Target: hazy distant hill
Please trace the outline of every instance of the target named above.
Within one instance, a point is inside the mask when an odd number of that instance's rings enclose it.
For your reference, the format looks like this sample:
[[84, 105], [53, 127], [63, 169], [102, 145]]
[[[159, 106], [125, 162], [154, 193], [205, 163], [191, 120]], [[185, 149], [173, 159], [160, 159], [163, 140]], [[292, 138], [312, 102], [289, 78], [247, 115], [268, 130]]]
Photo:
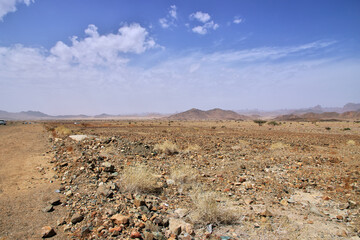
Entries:
[[224, 110], [217, 108], [211, 110], [205, 111], [193, 108], [187, 111], [181, 113], [175, 114], [170, 116], [169, 119], [174, 120], [243, 120], [249, 118], [247, 117], [236, 113], [236, 112], [228, 110]]
[[355, 120], [360, 119], [360, 111], [350, 111], [342, 113], [332, 112], [314, 113], [296, 114], [284, 115], [276, 117], [275, 120], [282, 121], [303, 121], [324, 120]]
[[257, 115], [263, 118], [263, 117], [267, 117], [274, 118], [278, 116], [287, 115], [290, 117], [290, 115], [295, 115], [297, 116], [302, 114], [311, 113], [319, 113], [331, 112], [342, 113], [352, 111], [356, 111], [360, 110], [360, 103], [348, 103], [341, 107], [322, 107], [321, 105], [317, 105], [313, 107], [297, 109], [282, 109], [270, 111], [263, 111], [255, 109], [256, 110], [237, 110], [236, 112], [240, 114], [247, 115], [245, 116]]

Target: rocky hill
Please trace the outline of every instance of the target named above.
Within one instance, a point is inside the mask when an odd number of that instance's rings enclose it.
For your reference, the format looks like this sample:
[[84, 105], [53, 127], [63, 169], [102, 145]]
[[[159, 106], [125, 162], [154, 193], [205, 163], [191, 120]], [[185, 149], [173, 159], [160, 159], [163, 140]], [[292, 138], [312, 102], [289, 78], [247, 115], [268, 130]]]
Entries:
[[325, 120], [356, 120], [360, 119], [360, 111], [350, 111], [342, 113], [333, 112], [315, 113], [295, 114], [284, 115], [276, 117], [275, 120], [282, 121], [304, 121]]
[[206, 111], [201, 110], [193, 108], [187, 111], [181, 113], [175, 114], [170, 116], [169, 119], [174, 120], [244, 120], [249, 118], [247, 117], [239, 114], [233, 111], [220, 109], [218, 108], [213, 109]]

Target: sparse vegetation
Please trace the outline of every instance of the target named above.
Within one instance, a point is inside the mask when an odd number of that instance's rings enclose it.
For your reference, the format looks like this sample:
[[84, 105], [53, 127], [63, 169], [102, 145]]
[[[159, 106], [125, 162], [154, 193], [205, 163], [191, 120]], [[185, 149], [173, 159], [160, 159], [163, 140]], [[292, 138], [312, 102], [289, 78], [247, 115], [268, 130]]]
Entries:
[[129, 166], [125, 167], [121, 179], [126, 192], [127, 191], [132, 193], [136, 193], [143, 192], [141, 193], [151, 192], [155, 192], [159, 189], [157, 185], [157, 179], [155, 175], [155, 174], [151, 168], [143, 164], [137, 164], [134, 166]]
[[197, 177], [197, 173], [194, 168], [193, 168], [189, 165], [181, 165], [181, 166], [176, 168], [171, 172], [171, 176], [170, 176], [174, 181], [182, 184], [185, 183], [189, 183], [195, 181]]
[[253, 122], [259, 125], [260, 126], [261, 126], [267, 122], [268, 121], [257, 119], [259, 120], [254, 120]]
[[329, 127], [325, 127], [325, 129], [329, 131], [330, 130], [332, 129]]
[[71, 135], [72, 131], [68, 128], [63, 125], [61, 125], [55, 128], [55, 133], [56, 131], [57, 135], [62, 136], [66, 136]]
[[170, 155], [176, 154], [179, 153], [179, 149], [177, 145], [176, 144], [171, 142], [167, 140], [161, 144], [157, 144], [154, 146], [154, 150], [157, 151]]
[[341, 130], [346, 131], [350, 131], [352, 129], [350, 128], [346, 127], [348, 128], [344, 128]]
[[220, 196], [214, 192], [210, 192], [196, 191], [191, 196], [195, 208], [191, 215], [192, 220], [196, 223], [205, 224], [215, 223], [218, 224], [229, 224], [234, 223], [238, 219], [238, 215], [236, 209], [229, 207], [230, 201], [225, 199], [220, 199]]
[[189, 145], [184, 151], [184, 153], [195, 152], [200, 150], [202, 148], [196, 144], [191, 144], [193, 145]]
[[277, 126], [282, 124], [275, 121], [271, 121], [267, 123], [268, 125]]
[[273, 144], [270, 146], [270, 148], [271, 150], [282, 149], [286, 148], [288, 146], [280, 142], [278, 142]]

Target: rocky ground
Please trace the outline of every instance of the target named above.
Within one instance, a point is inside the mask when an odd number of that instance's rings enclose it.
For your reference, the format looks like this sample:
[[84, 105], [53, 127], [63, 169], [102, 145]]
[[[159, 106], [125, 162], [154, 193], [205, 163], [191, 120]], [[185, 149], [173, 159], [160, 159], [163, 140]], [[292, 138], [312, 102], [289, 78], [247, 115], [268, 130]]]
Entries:
[[[43, 230], [58, 233], [52, 238], [79, 239], [269, 239], [360, 239], [360, 123], [354, 122], [283, 122], [277, 126], [266, 124], [261, 126], [249, 121], [186, 122], [162, 121], [86, 121], [80, 122], [48, 122], [44, 124], [51, 147], [48, 151], [50, 168], [42, 170], [54, 172], [51, 180], [60, 184], [56, 190], [59, 202], [52, 201], [45, 207], [63, 209], [65, 213]], [[46, 209], [42, 210], [50, 215], [57, 213]]]

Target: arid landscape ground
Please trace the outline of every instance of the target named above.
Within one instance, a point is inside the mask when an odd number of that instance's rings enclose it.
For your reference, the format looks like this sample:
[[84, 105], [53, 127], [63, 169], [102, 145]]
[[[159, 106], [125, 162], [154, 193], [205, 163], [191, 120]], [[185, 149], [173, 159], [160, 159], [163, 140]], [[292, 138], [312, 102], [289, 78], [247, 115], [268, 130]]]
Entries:
[[49, 121], [26, 124], [19, 122], [10, 122], [5, 126], [0, 126], [0, 239], [40, 239], [47, 234], [54, 239], [312, 239], [360, 239], [360, 123], [355, 121], [280, 122], [265, 123], [260, 126], [252, 121], [172, 121], [168, 120], [114, 121], [103, 121], [65, 121]]

